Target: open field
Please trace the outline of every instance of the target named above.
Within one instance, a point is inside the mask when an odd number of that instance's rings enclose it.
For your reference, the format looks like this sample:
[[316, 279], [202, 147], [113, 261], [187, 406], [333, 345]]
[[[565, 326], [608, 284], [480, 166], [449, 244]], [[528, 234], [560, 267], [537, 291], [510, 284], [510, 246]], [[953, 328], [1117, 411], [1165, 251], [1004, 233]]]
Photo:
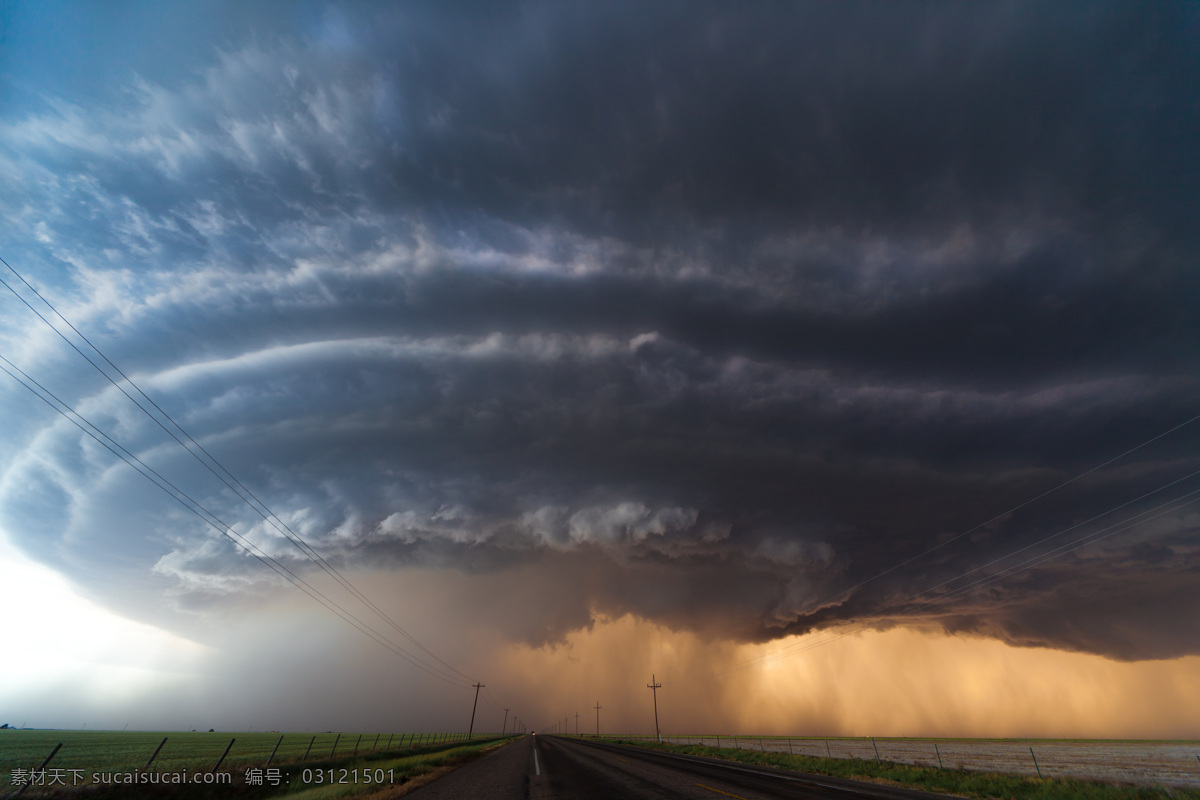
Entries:
[[468, 746], [466, 733], [319, 733], [137, 732], [38, 730], [2, 730], [0, 734], [0, 787], [13, 787], [15, 777], [35, 770], [60, 742], [62, 746], [25, 796], [41, 796], [55, 777], [55, 789], [90, 785], [94, 774], [122, 774], [140, 771], [154, 755], [150, 773], [229, 773], [235, 785], [243, 784], [247, 769], [264, 767], [269, 759], [272, 767], [293, 767], [290, 771], [299, 774], [296, 765], [315, 768], [344, 767], [369, 760], [371, 770], [400, 768], [404, 775], [420, 760], [443, 755], [462, 746], [473, 747], [496, 739], [496, 734], [477, 734]]
[[[877, 759], [885, 763], [1041, 778], [1079, 779], [1147, 786], [1161, 786], [1200, 789], [1200, 742], [1195, 741], [958, 739], [820, 738], [737, 736], [710, 734], [662, 737], [667, 743], [800, 756], [829, 761], [852, 760], [875, 763]], [[652, 741], [653, 737], [604, 737], [644, 743]]]

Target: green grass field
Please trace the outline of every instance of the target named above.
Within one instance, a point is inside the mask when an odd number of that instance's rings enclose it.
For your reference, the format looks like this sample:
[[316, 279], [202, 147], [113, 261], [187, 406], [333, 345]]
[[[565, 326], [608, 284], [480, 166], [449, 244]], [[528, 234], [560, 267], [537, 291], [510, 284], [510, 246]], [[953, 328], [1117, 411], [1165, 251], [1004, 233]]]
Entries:
[[[218, 771], [233, 774], [235, 783], [242, 782], [247, 768], [262, 767], [278, 745], [270, 766], [285, 768], [299, 776], [301, 762], [311, 770], [335, 768], [339, 770], [369, 764], [371, 769], [398, 769], [404, 775], [430, 768], [438, 762], [467, 753], [497, 737], [481, 735], [468, 744], [465, 734], [349, 733], [115, 732], [107, 731], [0, 730], [0, 787], [12, 787], [14, 770], [34, 770], [61, 742], [62, 746], [45, 768], [47, 773], [56, 770], [66, 786], [90, 784], [93, 773], [131, 773], [142, 769], [165, 737], [166, 741], [149, 770], [158, 773], [210, 772], [233, 741]], [[298, 789], [296, 783], [273, 792], [256, 786], [254, 794], [259, 797]], [[46, 796], [46, 787], [33, 785], [25, 796]], [[206, 796], [200, 788], [178, 796]], [[126, 796], [117, 788], [98, 796]]]

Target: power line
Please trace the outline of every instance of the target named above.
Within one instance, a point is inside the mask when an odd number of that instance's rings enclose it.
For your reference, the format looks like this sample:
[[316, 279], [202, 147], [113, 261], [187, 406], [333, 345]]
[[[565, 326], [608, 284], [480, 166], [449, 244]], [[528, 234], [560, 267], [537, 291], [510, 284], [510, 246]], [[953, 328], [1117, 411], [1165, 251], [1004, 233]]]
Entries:
[[[1086, 520], [1079, 522], [1051, 535], [992, 560], [975, 568], [922, 591], [918, 594], [928, 594], [949, 584], [992, 566], [1091, 523], [1194, 477], [1200, 474], [1199, 469], [1184, 476], [1109, 509]], [[1187, 497], [1200, 493], [1200, 490], [1194, 490], [1171, 500], [1160, 504], [1120, 522], [1106, 527], [1078, 539], [1074, 542], [1079, 542], [1150, 513]], [[1020, 564], [1026, 564], [1034, 559], [1028, 559]], [[1148, 519], [1153, 519], [1162, 515], [1156, 515]], [[956, 589], [955, 594], [960, 593], [960, 589]]]
[[662, 685], [656, 681], [656, 677], [652, 673], [652, 681], [645, 686], [652, 689], [653, 696], [655, 720], [656, 730], [656, 734], [660, 743], [662, 742], [661, 731], [659, 726], [656, 697], [657, 689], [662, 687]]
[[[1143, 523], [1140, 522], [1122, 526], [1112, 526], [1103, 530], [1108, 532], [1085, 537], [1057, 548], [1049, 553], [1032, 558], [1000, 573], [986, 576], [970, 585], [948, 594], [929, 599], [910, 610], [914, 611], [949, 600], [1037, 566], [1066, 554], [1127, 531]], [[867, 622], [859, 622], [852, 625], [845, 631], [826, 639], [808, 643], [793, 652], [787, 653], [778, 653], [755, 662], [760, 666], [797, 655], [833, 643], [849, 636], [866, 626]], [[1200, 497], [1181, 504], [1148, 518], [1145, 522], [1200, 501]], [[1159, 508], [1177, 502], [1180, 498], [1163, 504]], [[917, 595], [900, 602], [914, 599]], [[1194, 491], [1185, 497], [1198, 493]], [[751, 667], [756, 663], [747, 662]]]
[[[1127, 531], [1135, 527], [1200, 501], [1195, 495], [1200, 494], [1198, 489], [1163, 503], [1137, 515], [1058, 547], [1046, 553], [1038, 554], [998, 572], [986, 576], [946, 594], [933, 597], [913, 608], [914, 611], [926, 606], [949, 600], [988, 585], [1017, 573], [1037, 566], [1066, 554]], [[1137, 518], [1161, 509], [1166, 509], [1136, 522]], [[1194, 499], [1181, 502], [1190, 496]]]
[[3, 279], [0, 283], [49, 327], [186, 451], [311, 561], [328, 574], [353, 596], [429, 657], [468, 682], [472, 679], [442, 659], [413, 636], [371, 600], [288, 525], [200, 444], [151, 398], [47, 299], [4, 259], [0, 257], [0, 262], [11, 272], [125, 381], [132, 387], [200, 452], [206, 457], [207, 461], [185, 444], [152, 413], [136, 399]]
[[[70, 422], [205, 522], [290, 582], [367, 635], [415, 666], [430, 671], [427, 667], [336, 603], [242, 535], [133, 454], [6, 358], [0, 355], [0, 360], [12, 368], [0, 366], [2, 370]], [[14, 374], [13, 369], [36, 387], [31, 386]], [[445, 680], [445, 676], [435, 672], [430, 673]], [[36, 390], [41, 389], [45, 397]]]
[[479, 693], [480, 690], [484, 685], [478, 682], [472, 687], [476, 689], [469, 731], [469, 738], [473, 737], [473, 727], [478, 703]]
[[243, 536], [200, 503], [125, 448], [51, 391], [38, 382], [1, 354], [0, 369], [58, 413], [185, 508], [306, 594], [364, 634], [409, 663], [452, 685], [464, 686], [452, 676], [438, 671], [384, 636], [316, 588]]
[[[1125, 531], [1196, 501], [1191, 501], [1138, 522], [1131, 522], [1142, 516], [1200, 492], [1197, 490], [1161, 504], [1121, 522], [1075, 540], [1045, 554], [1036, 556], [998, 573], [993, 573], [967, 586], [924, 601], [899, 613], [912, 613], [922, 608], [948, 600], [997, 581], [1093, 543]], [[797, 642], [778, 651], [748, 660], [731, 668], [727, 672], [763, 665], [794, 656], [836, 642], [868, 626], [869, 622], [889, 611], [918, 599], [925, 594], [977, 571], [980, 567], [908, 596], [876, 610], [867, 616], [849, 624], [835, 629], [840, 632], [828, 634], [824, 639]], [[989, 565], [1002, 561], [1028, 548], [1024, 548], [991, 561]], [[1035, 543], [1040, 544], [1062, 534], [1060, 532]]]
[[[816, 603], [815, 607], [821, 607], [833, 599], [866, 585], [943, 547], [1055, 492], [1191, 424], [1200, 419], [1198, 414], [1087, 470], [1030, 499], [1023, 502], [919, 554], [892, 566], [846, 589], [841, 589]], [[978, 570], [1068, 532], [1084, 524], [1093, 521], [1200, 473], [1198, 471], [1171, 482], [1140, 497], [1117, 506], [1091, 519], [1073, 526], [947, 581], [957, 580]], [[813, 646], [820, 646], [820, 642], [814, 643], [797, 642], [772, 653], [749, 659], [730, 668], [725, 672], [734, 671], [789, 655], [789, 651], [798, 648], [803, 652]], [[941, 586], [946, 582], [909, 596], [911, 599]], [[871, 613], [868, 619], [897, 605], [893, 604]], [[829, 641], [835, 641], [844, 637], [840, 634]]]
[[[46, 298], [4, 259], [0, 261], [14, 275], [108, 365], [187, 440], [196, 450], [188, 446], [114, 379], [2, 278], [0, 282], [29, 309], [177, 443], [278, 532], [352, 595], [437, 664], [430, 664], [419, 656], [404, 651], [406, 660], [448, 682], [461, 686], [473, 679], [445, 661], [406, 630], [368, 597], [284, 521], [187, 431]], [[485, 701], [494, 703], [485, 694]]]
[[1068, 486], [1099, 470], [1200, 419], [1200, 413], [1183, 422], [1102, 463], [1059, 484], [1025, 501], [906, 560], [896, 564], [848, 588], [841, 589], [815, 604], [820, 607], [832, 600], [855, 590], [920, 559], [972, 533]]
[[[949, 592], [926, 600], [911, 608], [902, 609], [901, 613], [912, 613], [925, 607], [958, 597], [1086, 546], [1126, 531], [1196, 502], [1200, 502], [1200, 498], [1179, 502], [1200, 493], [1198, 489], [1166, 501], [1125, 519], [1083, 536], [1046, 553], [1039, 554], [998, 572], [986, 575], [972, 583]], [[848, 629], [823, 639], [796, 643], [778, 651], [745, 661], [731, 668], [727, 672], [770, 663], [838, 641], [865, 627], [871, 619], [918, 599], [926, 594], [1042, 544], [1200, 474], [1197, 470], [1093, 517], [1002, 556], [980, 566], [876, 610], [866, 617], [849, 625]]]

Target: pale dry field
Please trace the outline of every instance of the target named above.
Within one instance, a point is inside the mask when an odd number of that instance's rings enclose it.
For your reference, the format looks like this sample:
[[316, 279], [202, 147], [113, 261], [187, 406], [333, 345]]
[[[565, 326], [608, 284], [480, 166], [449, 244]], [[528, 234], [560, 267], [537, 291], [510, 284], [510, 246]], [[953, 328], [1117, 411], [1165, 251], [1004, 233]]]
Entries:
[[873, 746], [871, 739], [797, 739], [762, 737], [669, 737], [672, 742], [741, 748], [822, 757], [874, 759], [877, 753], [882, 760], [924, 766], [939, 766], [938, 754], [944, 768], [1036, 776], [1063, 778], [1073, 777], [1133, 784], [1200, 788], [1200, 742], [1021, 740], [960, 740], [876, 739]]

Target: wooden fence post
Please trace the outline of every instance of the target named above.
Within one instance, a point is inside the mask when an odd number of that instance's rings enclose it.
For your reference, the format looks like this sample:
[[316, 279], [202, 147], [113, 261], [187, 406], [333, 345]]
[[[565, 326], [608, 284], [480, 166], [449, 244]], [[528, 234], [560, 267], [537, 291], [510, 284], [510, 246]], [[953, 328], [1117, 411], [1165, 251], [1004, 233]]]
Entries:
[[168, 737], [164, 737], [158, 746], [152, 754], [142, 769], [144, 770], [148, 769], [159, 753], [167, 741]]
[[224, 760], [236, 740], [234, 737], [227, 746], [225, 750], [220, 758], [214, 766], [209, 772], [214, 774]]
[[[63, 745], [63, 743], [58, 743], [48, 756], [44, 760], [33, 772], [38, 773], [43, 772], [48, 764]], [[24, 792], [32, 783], [32, 778], [29, 782], [25, 783], [17, 792], [12, 795], [13, 798]]]
[[283, 740], [284, 736], [285, 735], [281, 735], [276, 745], [268, 759], [266, 765], [267, 767], [271, 763]]

